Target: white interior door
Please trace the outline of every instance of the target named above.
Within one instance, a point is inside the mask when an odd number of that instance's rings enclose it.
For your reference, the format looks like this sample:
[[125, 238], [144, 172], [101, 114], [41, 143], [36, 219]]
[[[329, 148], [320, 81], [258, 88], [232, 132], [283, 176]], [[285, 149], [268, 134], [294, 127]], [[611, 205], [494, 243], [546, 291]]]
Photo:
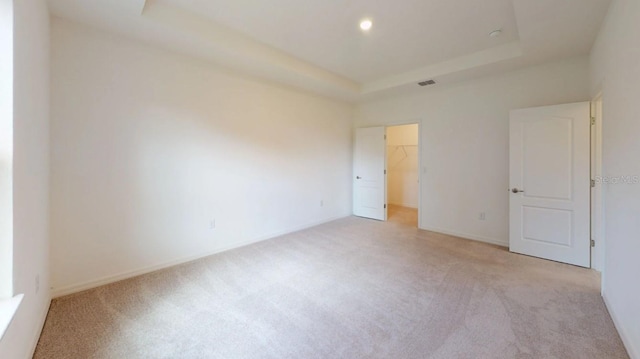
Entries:
[[380, 220], [386, 220], [386, 204], [385, 157], [386, 146], [385, 133], [385, 127], [357, 128], [355, 138], [353, 183], [354, 197], [353, 207], [354, 215], [369, 218]]
[[590, 104], [586, 102], [571, 104], [525, 109], [511, 111], [510, 126], [510, 251], [586, 267], [590, 267]]

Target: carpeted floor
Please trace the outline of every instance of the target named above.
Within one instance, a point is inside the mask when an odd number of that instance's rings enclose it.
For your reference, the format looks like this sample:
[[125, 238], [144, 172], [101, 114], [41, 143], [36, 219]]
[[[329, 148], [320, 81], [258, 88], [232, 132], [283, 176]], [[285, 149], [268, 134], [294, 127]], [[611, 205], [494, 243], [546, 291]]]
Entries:
[[223, 253], [194, 262], [54, 300], [36, 352], [35, 358], [428, 358], [628, 358], [624, 348], [599, 294], [599, 278], [594, 271], [509, 253], [503, 248], [424, 231], [402, 224], [350, 217], [292, 234]]

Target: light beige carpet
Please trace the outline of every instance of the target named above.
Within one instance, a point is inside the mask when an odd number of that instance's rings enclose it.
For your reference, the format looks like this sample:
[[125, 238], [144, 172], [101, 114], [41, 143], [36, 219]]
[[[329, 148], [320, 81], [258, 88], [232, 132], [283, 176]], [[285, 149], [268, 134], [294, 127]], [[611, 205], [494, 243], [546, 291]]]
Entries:
[[184, 265], [54, 300], [36, 352], [35, 358], [442, 358], [628, 358], [599, 293], [599, 279], [594, 271], [509, 253], [503, 248], [419, 230], [402, 224], [386, 223], [352, 217], [220, 254]]

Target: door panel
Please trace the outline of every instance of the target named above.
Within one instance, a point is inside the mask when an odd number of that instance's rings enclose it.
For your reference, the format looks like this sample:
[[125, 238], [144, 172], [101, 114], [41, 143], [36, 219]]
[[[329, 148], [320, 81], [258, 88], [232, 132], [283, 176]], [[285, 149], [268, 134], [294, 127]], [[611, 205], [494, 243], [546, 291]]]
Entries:
[[386, 148], [385, 139], [385, 127], [372, 127], [366, 128], [356, 129], [354, 156], [354, 180], [353, 184], [354, 192], [354, 200], [353, 207], [354, 215], [369, 218], [380, 220], [386, 220], [386, 212], [385, 199], [386, 195], [385, 168], [385, 152]]
[[511, 111], [510, 131], [510, 251], [582, 266], [590, 267], [590, 103], [570, 104]]
[[523, 196], [560, 199], [571, 199], [572, 171], [572, 119], [553, 117], [544, 120], [527, 122], [522, 123], [523, 157], [523, 187], [527, 189]]
[[[564, 246], [571, 246], [572, 212], [567, 210], [522, 206], [523, 239], [530, 241], [534, 241], [559, 245]], [[545, 226], [536, 225], [540, 223], [545, 223]]]

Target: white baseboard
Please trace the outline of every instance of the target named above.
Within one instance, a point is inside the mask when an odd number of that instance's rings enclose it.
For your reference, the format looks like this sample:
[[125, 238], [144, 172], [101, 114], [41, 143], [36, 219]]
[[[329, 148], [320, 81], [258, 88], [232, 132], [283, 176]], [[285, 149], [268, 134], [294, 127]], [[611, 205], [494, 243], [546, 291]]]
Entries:
[[486, 237], [469, 234], [439, 228], [422, 226], [420, 229], [444, 234], [462, 238], [467, 239], [483, 242], [500, 246], [509, 248], [508, 242]]
[[40, 315], [39, 324], [34, 334], [31, 349], [31, 356], [32, 358], [35, 353], [35, 351], [41, 335], [50, 307], [51, 303], [51, 298], [49, 297], [48, 303], [49, 304], [44, 307], [44, 309]]
[[418, 206], [413, 204], [398, 203], [390, 202], [389, 201], [389, 205], [391, 205], [403, 207], [415, 209], [418, 209]]
[[606, 307], [618, 332], [630, 358], [633, 359], [640, 359], [640, 348], [636, 347], [638, 344], [633, 342], [626, 333], [622, 326], [616, 313], [612, 309], [606, 296], [603, 292], [602, 295]]
[[52, 297], [56, 298], [79, 292], [126, 279], [149, 273], [193, 261], [219, 253], [238, 248], [262, 241], [302, 230], [339, 219], [350, 216], [350, 214], [346, 214], [317, 221], [256, 237], [249, 240], [216, 249], [212, 251], [192, 256], [185, 257], [138, 269], [123, 272], [118, 274], [110, 275], [77, 284], [52, 289]]

